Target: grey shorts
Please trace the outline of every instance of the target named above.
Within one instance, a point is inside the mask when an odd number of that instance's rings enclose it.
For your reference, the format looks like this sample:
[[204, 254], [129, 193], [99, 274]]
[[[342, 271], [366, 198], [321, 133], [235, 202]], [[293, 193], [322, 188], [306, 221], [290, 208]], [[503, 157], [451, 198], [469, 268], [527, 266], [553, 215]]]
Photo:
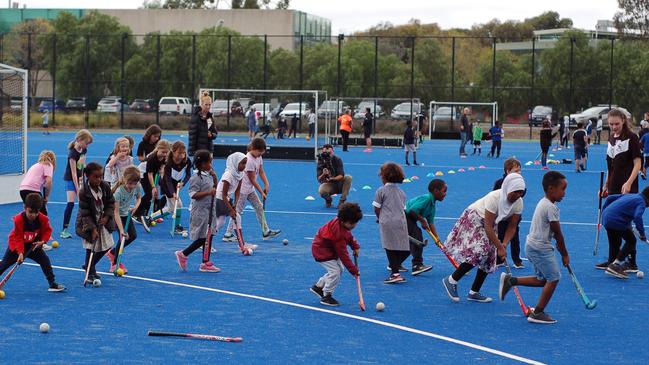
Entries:
[[408, 144], [404, 145], [405, 152], [416, 152], [416, 145], [414, 144]]
[[545, 280], [550, 282], [557, 281], [561, 278], [561, 274], [554, 250], [555, 249], [547, 250], [541, 250], [534, 248], [529, 245], [526, 245], [525, 250], [527, 259], [534, 265], [536, 277], [540, 280]]

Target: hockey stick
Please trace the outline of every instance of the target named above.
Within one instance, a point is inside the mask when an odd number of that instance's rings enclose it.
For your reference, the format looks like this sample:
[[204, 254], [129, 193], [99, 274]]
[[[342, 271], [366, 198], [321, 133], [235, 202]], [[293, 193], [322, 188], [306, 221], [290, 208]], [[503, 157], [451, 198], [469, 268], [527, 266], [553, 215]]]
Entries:
[[[114, 263], [116, 268], [114, 272], [113, 272], [115, 276], [119, 276], [117, 273], [117, 271], [121, 262], [125, 241], [125, 237], [121, 236], [119, 243], [119, 246], [116, 245], [115, 263]], [[131, 212], [129, 212], [126, 218], [126, 222], [124, 228], [124, 232], [127, 233], [131, 222]]]
[[570, 265], [568, 265], [567, 268], [573, 283], [580, 297], [584, 303], [587, 309], [591, 310], [595, 308], [597, 305], [597, 300], [592, 300], [592, 301], [588, 298], [580, 284]]
[[602, 170], [600, 173], [600, 181], [598, 195], [598, 206], [597, 227], [596, 236], [595, 238], [593, 255], [596, 256], [598, 253], [598, 245], [601, 226], [602, 203], [603, 197], [602, 198], [602, 193], [604, 177], [604, 173]]
[[[208, 222], [206, 236], [206, 241], [203, 247], [203, 262], [208, 262], [210, 257], [211, 250], [212, 234], [212, 229], [213, 213], [215, 202], [215, 193], [211, 198], [209, 215], [208, 216]], [[215, 189], [217, 185], [216, 179], [214, 177], [212, 182], [214, 182], [213, 187]]]
[[423, 242], [411, 236], [408, 236], [409, 242], [422, 247], [426, 247], [428, 245], [428, 241], [427, 239], [423, 240]]
[[235, 227], [234, 226], [236, 237], [237, 237], [237, 241], [242, 254], [245, 256], [250, 256], [251, 254], [251, 249], [245, 247], [245, 241], [244, 241], [241, 229], [239, 225], [239, 222], [235, 216], [233, 219]]
[[180, 199], [179, 194], [180, 190], [180, 186], [181, 185], [177, 184], [176, 197], [174, 204], [174, 208], [172, 214], [172, 220], [170, 233], [171, 237], [174, 237], [175, 229], [176, 213], [177, 215], [178, 200]]
[[[152, 216], [155, 212], [155, 205], [157, 198], [152, 195], [151, 199], [150, 210]], [[155, 188], [158, 183], [159, 179], [159, 173], [156, 173], [154, 179], [154, 185], [153, 183], [152, 189]]]
[[[96, 243], [98, 242], [94, 241], [92, 246], [91, 251], [88, 262], [86, 263], [86, 267], [84, 281], [83, 285], [85, 288], [88, 282], [88, 281], [91, 264], [93, 262], [93, 258], [94, 258]], [[101, 242], [101, 233], [99, 230], [97, 241]], [[96, 226], [100, 229], [101, 229], [101, 226]]]
[[457, 269], [459, 265], [457, 263], [447, 252], [446, 249], [438, 238], [434, 235], [430, 229], [425, 230], [433, 240], [438, 248], [442, 251], [452, 265]]
[[226, 342], [242, 342], [244, 338], [238, 337], [228, 337], [212, 335], [185, 333], [164, 332], [158, 331], [148, 331], [147, 336], [174, 337], [181, 337], [206, 340]]
[[[531, 311], [531, 308], [527, 307], [524, 302], [517, 287], [513, 285], [513, 290], [519, 304], [524, 315], [527, 317]], [[507, 273], [507, 274], [511, 275], [511, 271], [506, 259], [505, 258], [504, 263], [505, 269]]]
[[[357, 289], [359, 300], [359, 307], [361, 311], [365, 311], [366, 309], [364, 301], [362, 292], [360, 279], [360, 275], [357, 275], [356, 278]], [[354, 263], [358, 269], [358, 259], [356, 255], [354, 255]]]
[[[13, 266], [5, 276], [0, 282], [0, 289], [2, 289], [7, 281], [10, 279], [17, 269], [21, 264], [21, 263], [16, 262]], [[30, 255], [33, 250], [35, 246], [35, 245], [31, 247], [23, 254], [23, 258], [25, 259]]]

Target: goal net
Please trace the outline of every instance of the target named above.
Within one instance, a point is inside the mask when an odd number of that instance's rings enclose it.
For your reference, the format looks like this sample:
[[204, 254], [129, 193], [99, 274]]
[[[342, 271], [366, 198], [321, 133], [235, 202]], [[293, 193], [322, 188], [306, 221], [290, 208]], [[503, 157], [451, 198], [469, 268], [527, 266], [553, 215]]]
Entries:
[[498, 106], [496, 102], [443, 102], [431, 101], [429, 104], [428, 118], [429, 130], [429, 137], [432, 138], [432, 134], [436, 132], [460, 132], [461, 117], [465, 108], [469, 109], [468, 119], [471, 124], [480, 123], [485, 133], [497, 121], [498, 111]]
[[326, 99], [326, 91], [316, 90], [271, 90], [249, 89], [223, 89], [201, 87], [199, 91], [199, 96], [206, 92], [211, 96], [212, 100], [211, 112], [215, 119], [218, 127], [222, 130], [247, 130], [247, 119], [253, 109], [255, 113], [258, 134], [265, 138], [268, 145], [287, 145], [289, 139], [288, 134], [294, 123], [297, 128], [296, 134], [297, 140], [290, 138], [290, 146], [299, 147], [314, 147], [314, 155], [318, 155], [318, 147], [325, 143], [326, 136], [322, 134], [323, 118], [316, 117], [316, 121], [312, 134], [308, 123], [310, 115], [321, 101]]
[[26, 172], [27, 164], [27, 135], [28, 113], [28, 75], [27, 70], [15, 68], [4, 64], [0, 64], [0, 140], [3, 146], [0, 153], [0, 175], [21, 175]]

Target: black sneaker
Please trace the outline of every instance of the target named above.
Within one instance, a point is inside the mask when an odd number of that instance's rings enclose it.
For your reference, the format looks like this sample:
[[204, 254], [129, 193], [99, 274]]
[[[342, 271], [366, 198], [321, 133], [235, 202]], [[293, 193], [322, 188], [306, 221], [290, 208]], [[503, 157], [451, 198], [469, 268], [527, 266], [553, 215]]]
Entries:
[[415, 276], [419, 275], [420, 274], [431, 270], [433, 266], [421, 264], [419, 265], [414, 265], [412, 268], [412, 275]]
[[625, 261], [622, 266], [624, 269], [625, 273], [637, 273], [639, 270], [637, 264], [629, 262], [630, 261]]
[[595, 265], [595, 268], [601, 270], [606, 270], [610, 263], [607, 261], [603, 262], [602, 262]]
[[626, 274], [623, 266], [619, 264], [613, 263], [611, 263], [606, 269], [606, 273], [615, 277], [622, 279], [628, 279], [628, 275]]
[[174, 230], [174, 233], [182, 235], [186, 231], [182, 225], [177, 225]]
[[66, 289], [66, 287], [62, 285], [55, 282], [51, 282], [48, 289], [49, 292], [58, 292], [65, 291]]
[[511, 281], [512, 275], [510, 274], [505, 273], [501, 273], [499, 285], [499, 298], [502, 302], [508, 291], [511, 289], [512, 285]]
[[[408, 269], [402, 266], [399, 267], [399, 272], [408, 272]], [[391, 268], [388, 266], [385, 268], [389, 271], [391, 271]]]
[[323, 288], [318, 287], [317, 285], [313, 285], [309, 290], [311, 292], [316, 295], [321, 299], [324, 297]]
[[321, 298], [320, 302], [322, 305], [331, 306], [338, 306], [340, 305], [338, 301], [333, 298], [331, 294], [327, 294]]
[[410, 164], [407, 160], [405, 164], [408, 166], [410, 166]]
[[531, 311], [528, 316], [528, 322], [542, 324], [555, 324], [557, 321], [550, 317], [547, 313], [543, 312], [538, 313], [534, 311]]
[[406, 282], [405, 278], [404, 278], [398, 273], [396, 274], [392, 274], [387, 278], [383, 281], [386, 284], [401, 283]]
[[517, 269], [521, 269], [525, 268], [525, 267], [522, 261], [517, 261], [519, 262], [514, 262], [513, 267]]

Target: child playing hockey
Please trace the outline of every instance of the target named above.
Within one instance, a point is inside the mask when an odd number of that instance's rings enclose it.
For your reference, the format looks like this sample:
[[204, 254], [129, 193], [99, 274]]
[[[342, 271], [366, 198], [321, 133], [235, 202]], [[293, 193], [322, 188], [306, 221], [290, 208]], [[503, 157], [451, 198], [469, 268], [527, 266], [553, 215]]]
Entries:
[[473, 140], [473, 146], [474, 144], [473, 153], [471, 154], [475, 155], [477, 148], [478, 154], [479, 155], [481, 155], [481, 142], [483, 134], [482, 128], [480, 127], [480, 123], [478, 120], [473, 126], [472, 132]]
[[60, 234], [60, 238], [68, 239], [72, 237], [68, 230], [69, 222], [71, 218], [75, 200], [79, 191], [83, 179], [81, 175], [85, 165], [87, 148], [93, 141], [93, 136], [88, 130], [82, 129], [77, 132], [73, 141], [68, 144], [68, 161], [64, 175], [64, 180], [67, 200], [67, 204], [64, 212], [63, 229]]
[[49, 258], [42, 248], [42, 245], [49, 240], [52, 232], [48, 217], [40, 212], [43, 202], [42, 197], [37, 193], [32, 193], [26, 196], [24, 206], [24, 211], [13, 217], [14, 227], [9, 235], [8, 243], [8, 247], [0, 264], [0, 274], [4, 273], [7, 269], [17, 262], [19, 264], [23, 262], [25, 258], [29, 258], [39, 264], [49, 284], [49, 292], [59, 292], [66, 289], [63, 285], [56, 283], [54, 273]]
[[362, 218], [362, 212], [357, 203], [343, 203], [338, 210], [337, 217], [329, 221], [319, 229], [312, 242], [312, 254], [315, 260], [321, 264], [327, 272], [309, 290], [319, 297], [321, 305], [332, 306], [339, 306], [339, 302], [331, 296], [339, 283], [343, 269], [346, 268], [354, 277], [359, 276], [359, 269], [352, 261], [347, 250], [347, 245], [351, 246], [354, 256], [358, 256], [360, 247], [351, 232]]
[[403, 141], [405, 152], [405, 163], [408, 167], [410, 164], [408, 158], [409, 152], [412, 151], [413, 155], [413, 164], [418, 165], [416, 158], [415, 132], [412, 127], [412, 121], [409, 120], [406, 122], [407, 126], [404, 132]]
[[557, 323], [544, 311], [547, 306], [557, 286], [561, 276], [559, 268], [551, 242], [553, 236], [556, 241], [556, 246], [562, 257], [562, 264], [567, 267], [570, 262], [559, 220], [559, 209], [555, 204], [563, 199], [567, 185], [566, 177], [559, 172], [551, 171], [544, 175], [542, 183], [545, 195], [536, 206], [526, 244], [526, 255], [534, 267], [536, 276], [520, 277], [514, 277], [510, 274], [501, 273], [499, 289], [499, 296], [501, 301], [513, 286], [543, 287], [542, 291], [534, 310], [529, 312], [528, 321], [534, 323], [548, 324]]
[[175, 207], [175, 219], [173, 223], [174, 227], [174, 234], [182, 234], [186, 231], [181, 224], [181, 215], [183, 204], [178, 194], [191, 178], [192, 166], [191, 160], [187, 158], [187, 151], [185, 145], [182, 141], [175, 141], [171, 148], [171, 153], [168, 154], [167, 161], [164, 167], [164, 172], [160, 184], [161, 190], [166, 198], [166, 206], [152, 215], [152, 220], [170, 214], [174, 214], [174, 205]]

